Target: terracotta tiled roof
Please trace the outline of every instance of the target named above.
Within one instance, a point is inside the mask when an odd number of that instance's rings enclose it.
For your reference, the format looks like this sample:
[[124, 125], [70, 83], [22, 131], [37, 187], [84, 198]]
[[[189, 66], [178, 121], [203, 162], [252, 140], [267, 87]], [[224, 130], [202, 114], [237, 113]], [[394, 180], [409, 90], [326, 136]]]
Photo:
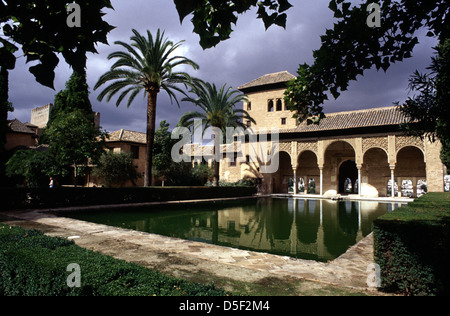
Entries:
[[244, 90], [250, 88], [280, 83], [284, 83], [289, 81], [292, 79], [296, 78], [296, 77], [287, 71], [283, 71], [281, 72], [273, 73], [264, 75], [243, 85], [237, 88], [240, 90]]
[[332, 130], [338, 130], [354, 128], [377, 126], [400, 125], [398, 124], [406, 123], [407, 119], [405, 115], [400, 112], [396, 106], [386, 107], [352, 111], [333, 113], [326, 114], [326, 118], [322, 119], [319, 124], [313, 124], [307, 125], [306, 121], [303, 122], [295, 128], [280, 130], [281, 133], [298, 132], [310, 132]]
[[23, 123], [16, 119], [15, 119], [8, 122], [8, 130], [12, 132], [21, 133], [31, 134], [35, 134], [35, 132], [28, 127]]
[[131, 142], [143, 144], [146, 144], [146, 133], [132, 131], [121, 129], [122, 130], [115, 131], [109, 134], [110, 138], [106, 141], [108, 142]]

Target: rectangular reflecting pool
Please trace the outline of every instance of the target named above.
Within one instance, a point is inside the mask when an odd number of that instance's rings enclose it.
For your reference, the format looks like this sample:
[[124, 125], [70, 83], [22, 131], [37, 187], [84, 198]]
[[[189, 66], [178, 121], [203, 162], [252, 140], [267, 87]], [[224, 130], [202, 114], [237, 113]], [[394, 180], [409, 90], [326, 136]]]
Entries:
[[64, 216], [91, 222], [201, 242], [304, 259], [327, 261], [335, 259], [360, 240], [372, 232], [372, 222], [378, 217], [400, 206], [400, 204], [365, 201], [339, 201], [284, 198], [256, 198], [231, 201], [222, 201], [204, 203], [150, 206], [135, 208], [126, 208], [115, 210], [64, 212]]

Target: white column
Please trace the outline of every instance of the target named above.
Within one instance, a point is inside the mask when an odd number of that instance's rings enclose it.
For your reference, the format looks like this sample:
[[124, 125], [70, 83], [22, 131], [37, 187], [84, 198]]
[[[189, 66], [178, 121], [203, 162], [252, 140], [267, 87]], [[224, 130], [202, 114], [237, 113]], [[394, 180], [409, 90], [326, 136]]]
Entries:
[[394, 176], [394, 172], [395, 166], [391, 166], [390, 164], [391, 176], [391, 197], [394, 198], [395, 196], [395, 187]]
[[294, 166], [293, 170], [294, 180], [294, 194], [297, 194], [298, 189], [297, 188], [297, 178], [296, 173], [296, 169]]
[[361, 165], [357, 165], [358, 175], [358, 196], [361, 196]]
[[323, 195], [323, 168], [319, 168], [320, 172], [320, 195]]

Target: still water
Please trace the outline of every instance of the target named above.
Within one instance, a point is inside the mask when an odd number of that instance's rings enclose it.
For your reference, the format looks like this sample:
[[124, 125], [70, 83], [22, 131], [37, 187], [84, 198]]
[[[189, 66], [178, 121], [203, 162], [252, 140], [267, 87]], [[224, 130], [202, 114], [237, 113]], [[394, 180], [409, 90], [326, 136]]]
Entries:
[[106, 211], [63, 213], [66, 216], [87, 221], [179, 238], [238, 248], [306, 259], [325, 261], [335, 259], [360, 240], [372, 232], [372, 222], [378, 217], [400, 206], [400, 204], [365, 201], [339, 201], [284, 198], [245, 199], [245, 200], [171, 206], [156, 206]]

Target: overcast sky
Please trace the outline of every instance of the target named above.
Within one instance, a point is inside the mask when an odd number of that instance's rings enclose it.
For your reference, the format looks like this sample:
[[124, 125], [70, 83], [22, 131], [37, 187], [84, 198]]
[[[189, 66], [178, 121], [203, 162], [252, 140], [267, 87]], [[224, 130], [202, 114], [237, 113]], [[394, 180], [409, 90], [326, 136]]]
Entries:
[[[121, 46], [113, 45], [118, 40], [129, 42], [133, 27], [143, 34], [147, 29], [156, 34], [158, 28], [165, 30], [167, 37], [173, 41], [185, 40], [179, 53], [195, 61], [201, 66], [197, 72], [187, 68], [190, 74], [220, 86], [226, 83], [235, 88], [265, 74], [286, 70], [295, 75], [299, 64], [306, 63], [313, 64], [312, 51], [320, 47], [320, 36], [324, 34], [327, 28], [332, 28], [334, 21], [331, 12], [328, 8], [329, 0], [291, 0], [294, 7], [289, 10], [286, 30], [274, 25], [266, 31], [261, 20], [257, 19], [254, 11], [241, 16], [230, 39], [211, 49], [204, 50], [200, 47], [198, 35], [192, 33], [193, 26], [188, 16], [181, 25], [173, 0], [111, 0], [115, 10], [106, 10], [104, 19], [116, 28], [108, 36], [109, 45], [100, 44], [98, 48], [99, 54], [88, 54], [87, 72], [91, 101], [94, 111], [101, 113], [101, 126], [110, 132], [123, 128], [131, 130], [145, 132], [146, 120], [146, 100], [141, 94], [128, 109], [125, 101], [116, 109], [114, 98], [110, 103], [96, 101], [99, 90], [93, 91], [93, 87], [101, 75], [108, 70], [112, 63], [107, 61], [107, 56], [114, 51], [121, 50]], [[372, 70], [365, 73], [364, 77], [359, 77], [357, 82], [352, 82], [348, 90], [342, 94], [338, 100], [333, 99], [325, 103], [325, 113], [389, 106], [396, 101], [404, 102], [408, 95], [408, 78], [415, 70], [424, 71], [430, 62], [434, 40], [420, 36], [420, 43], [413, 52], [413, 57], [401, 63], [391, 66], [387, 72]], [[9, 97], [15, 109], [14, 113], [9, 113], [9, 119], [16, 118], [23, 122], [29, 122], [32, 108], [52, 103], [57, 92], [63, 89], [65, 83], [71, 75], [71, 70], [61, 57], [56, 71], [55, 90], [42, 86], [36, 82], [28, 69], [32, 64], [26, 65], [23, 57], [18, 59], [15, 70], [10, 73], [10, 86]], [[181, 115], [193, 107], [188, 104], [181, 104], [180, 108], [171, 103], [166, 93], [162, 91], [158, 96], [157, 111], [157, 125], [162, 120], [167, 120], [173, 129]]]

